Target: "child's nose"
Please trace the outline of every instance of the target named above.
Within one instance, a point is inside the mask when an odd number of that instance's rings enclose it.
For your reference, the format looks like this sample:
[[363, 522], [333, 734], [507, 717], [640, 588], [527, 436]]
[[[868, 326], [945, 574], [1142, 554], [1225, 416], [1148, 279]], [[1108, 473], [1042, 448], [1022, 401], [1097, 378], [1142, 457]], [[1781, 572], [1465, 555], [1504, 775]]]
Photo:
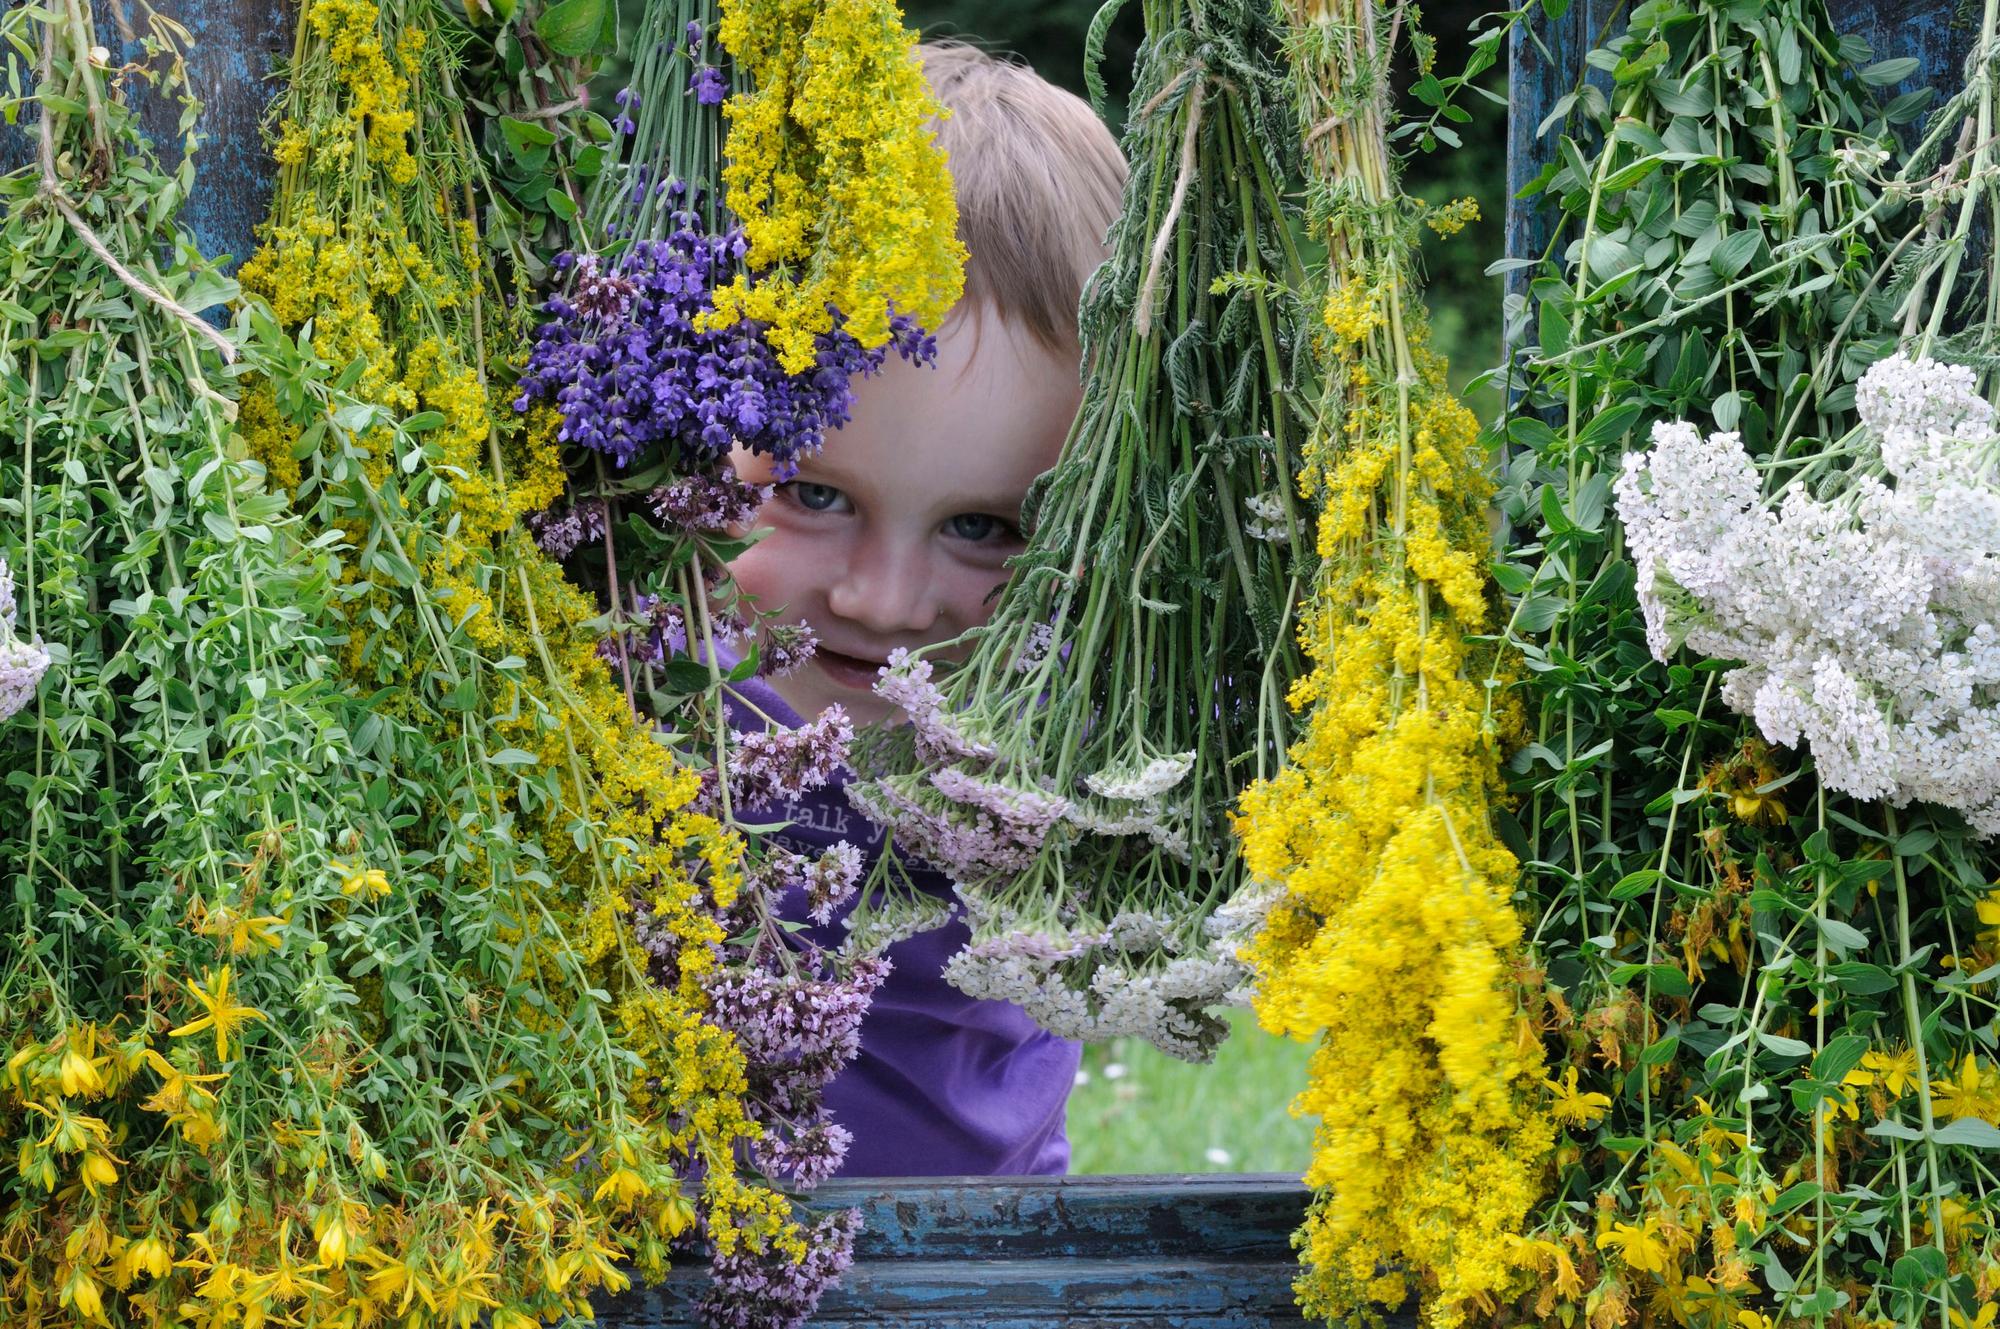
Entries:
[[829, 611], [881, 637], [926, 632], [935, 627], [942, 609], [934, 600], [930, 571], [919, 549], [904, 548], [900, 542], [882, 537], [857, 541], [842, 575], [837, 577], [827, 593]]

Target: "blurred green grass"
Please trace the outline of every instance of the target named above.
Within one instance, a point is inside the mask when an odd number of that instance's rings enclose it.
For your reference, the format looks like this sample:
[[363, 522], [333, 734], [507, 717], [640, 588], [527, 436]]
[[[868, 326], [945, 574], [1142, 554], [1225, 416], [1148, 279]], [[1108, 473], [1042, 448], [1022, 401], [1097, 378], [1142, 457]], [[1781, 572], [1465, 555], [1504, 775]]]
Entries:
[[1212, 1172], [1269, 1172], [1302, 1174], [1310, 1158], [1314, 1123], [1290, 1115], [1289, 1103], [1304, 1084], [1311, 1047], [1262, 1032], [1248, 1011], [1230, 1011], [1232, 1031], [1212, 1064], [1196, 1067], [1168, 1057], [1136, 1039], [1122, 1039], [1087, 1047], [1067, 1112], [1073, 1174], [1130, 1174]]

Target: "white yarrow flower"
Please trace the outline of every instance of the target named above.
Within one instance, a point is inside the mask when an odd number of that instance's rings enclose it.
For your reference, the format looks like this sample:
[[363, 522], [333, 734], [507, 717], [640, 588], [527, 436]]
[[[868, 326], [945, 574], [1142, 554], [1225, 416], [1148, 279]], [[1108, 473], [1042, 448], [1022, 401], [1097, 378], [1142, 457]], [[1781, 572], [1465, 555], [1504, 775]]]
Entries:
[[1723, 679], [1724, 703], [1754, 718], [1767, 741], [1809, 748], [1827, 785], [1859, 798], [1928, 802], [1959, 810], [1982, 836], [2000, 835], [2000, 445], [1992, 410], [1970, 369], [1896, 354], [1871, 367], [1857, 384], [1857, 408], [1867, 444], [1836, 495], [1821, 499], [1794, 485], [1767, 501], [1757, 467], [1734, 433], [1701, 434], [1685, 422], [1658, 424], [1649, 451], [1627, 456], [1614, 488], [1636, 566], [1650, 649], [1663, 660], [1682, 643], [1710, 657], [1742, 662]]

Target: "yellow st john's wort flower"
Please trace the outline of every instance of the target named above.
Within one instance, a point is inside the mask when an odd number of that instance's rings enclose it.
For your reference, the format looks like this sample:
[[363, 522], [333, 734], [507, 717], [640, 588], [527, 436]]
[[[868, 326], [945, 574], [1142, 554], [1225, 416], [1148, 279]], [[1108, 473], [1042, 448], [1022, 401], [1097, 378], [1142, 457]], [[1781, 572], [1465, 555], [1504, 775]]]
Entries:
[[104, 1059], [95, 1056], [96, 1031], [93, 1026], [85, 1025], [69, 1031], [58, 1072], [59, 1084], [64, 1095], [98, 1097], [105, 1092], [106, 1086], [98, 1068]]
[[228, 992], [232, 977], [232, 967], [225, 965], [219, 969], [208, 971], [206, 991], [200, 984], [190, 982], [188, 986], [191, 993], [207, 1012], [203, 1016], [170, 1031], [170, 1037], [185, 1037], [209, 1029], [213, 1029], [219, 1058], [226, 1061], [228, 1057], [228, 1043], [233, 1031], [250, 1020], [268, 1019], [261, 1011], [236, 1003]]
[[1899, 1098], [1917, 1085], [1918, 1081], [1916, 1054], [1911, 1048], [1894, 1053], [1871, 1050], [1864, 1055], [1858, 1068], [1848, 1073], [1842, 1082], [1848, 1086], [1863, 1087], [1879, 1085], [1893, 1098]]
[[342, 895], [353, 896], [365, 894], [378, 898], [389, 896], [392, 889], [386, 872], [378, 868], [353, 867], [339, 862], [329, 864], [341, 877]]
[[1638, 1225], [1619, 1223], [1597, 1237], [1596, 1244], [1599, 1249], [1613, 1248], [1619, 1251], [1628, 1267], [1661, 1275], [1668, 1269], [1672, 1254], [1669, 1243], [1658, 1233], [1658, 1219], [1650, 1214]]
[[1602, 1118], [1611, 1106], [1611, 1099], [1603, 1093], [1579, 1091], [1577, 1066], [1567, 1067], [1561, 1080], [1544, 1079], [1543, 1084], [1552, 1092], [1551, 1111], [1558, 1122], [1582, 1128], [1593, 1125]]
[[1948, 1113], [1952, 1120], [1976, 1117], [1992, 1120], [2000, 1103], [2000, 1076], [1995, 1075], [1993, 1065], [1983, 1065], [1975, 1054], [1968, 1053], [1963, 1060], [1956, 1075], [1951, 1078], [1932, 1082], [1931, 1087], [1938, 1109]]
[[1993, 949], [2000, 949], [2000, 886], [1996, 886], [1974, 905], [1978, 921], [1982, 926], [1978, 934], [1979, 940]]

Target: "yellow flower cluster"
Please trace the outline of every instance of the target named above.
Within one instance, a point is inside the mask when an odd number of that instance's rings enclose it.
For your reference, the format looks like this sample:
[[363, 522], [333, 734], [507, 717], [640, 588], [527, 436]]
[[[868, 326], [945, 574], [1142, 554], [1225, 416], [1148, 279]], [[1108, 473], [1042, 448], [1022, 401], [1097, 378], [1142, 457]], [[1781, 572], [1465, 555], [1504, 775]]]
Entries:
[[927, 88], [894, 0], [722, 0], [719, 39], [751, 82], [751, 90], [731, 97], [724, 108], [728, 126], [723, 177], [728, 205], [742, 222], [753, 272], [716, 291], [712, 325], [747, 317], [769, 324], [767, 335], [787, 372], [802, 373], [815, 362], [814, 338], [833, 327], [833, 308], [865, 348], [886, 343], [892, 309], [934, 330], [962, 292], [965, 250], [956, 237], [957, 209], [947, 166], [925, 122], [943, 114]]
[[[1373, 326], [1343, 337], [1329, 370], [1348, 385], [1338, 428], [1308, 446], [1300, 490], [1322, 504], [1317, 545], [1323, 568], [1300, 636], [1313, 671], [1294, 685], [1289, 701], [1311, 717], [1285, 771], [1245, 792], [1237, 824], [1249, 871], [1283, 891], [1247, 956], [1259, 974], [1258, 1016], [1270, 1031], [1318, 1041], [1310, 1082], [1293, 1109], [1321, 1119], [1308, 1181], [1318, 1194], [1305, 1228], [1301, 1300], [1308, 1313], [1342, 1319], [1377, 1303], [1400, 1304], [1415, 1278], [1433, 1324], [1459, 1324], [1469, 1308], [1508, 1296], [1525, 1281], [1518, 1235], [1539, 1196], [1553, 1140], [1535, 1022], [1519, 996], [1520, 926], [1510, 900], [1517, 866], [1491, 830], [1499, 728], [1466, 636], [1486, 626], [1486, 590], [1481, 573], [1486, 493], [1474, 419], [1448, 391], [1442, 362], [1425, 349], [1415, 310], [1401, 309], [1408, 397], [1400, 403], [1396, 373], [1372, 373], [1362, 355]], [[1568, 1103], [1573, 1114], [1596, 1107], [1587, 1097]]]
[[1427, 210], [1423, 221], [1438, 235], [1448, 237], [1458, 234], [1468, 224], [1480, 220], [1481, 215], [1477, 199], [1471, 196], [1464, 196]]

